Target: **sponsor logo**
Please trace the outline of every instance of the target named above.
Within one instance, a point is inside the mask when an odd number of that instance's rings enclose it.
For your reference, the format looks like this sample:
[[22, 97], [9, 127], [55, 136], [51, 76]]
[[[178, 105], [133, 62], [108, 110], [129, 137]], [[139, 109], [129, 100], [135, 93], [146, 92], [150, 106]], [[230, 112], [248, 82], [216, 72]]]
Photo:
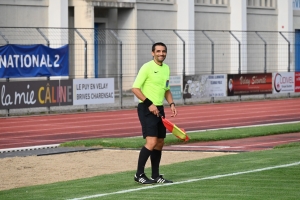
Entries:
[[279, 93], [280, 92], [282, 88], [281, 83], [281, 78], [282, 78], [281, 74], [277, 73], [276, 74], [274, 78], [274, 87], [275, 91]]
[[294, 90], [293, 89], [294, 83], [294, 76], [288, 75], [286, 73], [280, 74], [281, 73], [276, 73], [276, 75], [274, 77], [274, 88], [277, 93], [285, 91], [285, 92]]

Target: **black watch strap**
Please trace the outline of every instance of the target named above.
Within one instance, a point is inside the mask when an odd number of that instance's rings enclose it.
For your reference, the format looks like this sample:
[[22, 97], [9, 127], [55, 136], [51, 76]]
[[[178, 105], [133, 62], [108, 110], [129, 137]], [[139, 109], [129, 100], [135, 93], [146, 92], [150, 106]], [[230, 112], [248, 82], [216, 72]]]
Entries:
[[173, 102], [169, 104], [171, 108], [172, 104], [175, 106], [175, 103]]

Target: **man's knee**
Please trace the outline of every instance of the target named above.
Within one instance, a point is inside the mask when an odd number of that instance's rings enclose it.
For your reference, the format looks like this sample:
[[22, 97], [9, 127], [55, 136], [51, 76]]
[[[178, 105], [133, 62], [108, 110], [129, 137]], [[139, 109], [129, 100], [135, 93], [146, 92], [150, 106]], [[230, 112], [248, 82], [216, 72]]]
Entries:
[[146, 143], [145, 147], [148, 149], [152, 151], [157, 144], [158, 140], [157, 137], [148, 137], [150, 136], [146, 137]]
[[164, 139], [162, 138], [158, 138], [155, 148], [157, 150], [162, 150], [162, 149], [164, 145]]

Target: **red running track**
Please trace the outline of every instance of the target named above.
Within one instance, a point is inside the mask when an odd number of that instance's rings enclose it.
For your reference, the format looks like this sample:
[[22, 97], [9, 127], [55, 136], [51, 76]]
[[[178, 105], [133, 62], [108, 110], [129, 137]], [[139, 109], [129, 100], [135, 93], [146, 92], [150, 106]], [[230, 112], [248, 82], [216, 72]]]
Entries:
[[[42, 145], [58, 144], [63, 142], [77, 140], [93, 138], [118, 137], [122, 137], [137, 136], [141, 135], [141, 128], [137, 116], [136, 109], [124, 110], [102, 112], [51, 115], [0, 118], [0, 149], [15, 148]], [[300, 98], [294, 99], [265, 100], [250, 102], [236, 102], [187, 106], [177, 106], [178, 116], [174, 118], [170, 118], [170, 109], [166, 107], [166, 117], [171, 121], [181, 128], [183, 128], [187, 131], [213, 129], [218, 128], [244, 126], [285, 122], [300, 121]]]

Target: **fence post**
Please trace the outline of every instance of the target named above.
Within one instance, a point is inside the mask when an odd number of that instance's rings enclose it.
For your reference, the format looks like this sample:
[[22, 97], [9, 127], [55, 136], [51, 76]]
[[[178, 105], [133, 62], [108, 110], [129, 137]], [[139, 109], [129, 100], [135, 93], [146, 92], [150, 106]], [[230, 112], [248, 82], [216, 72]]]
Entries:
[[[204, 32], [206, 31], [202, 31], [206, 38], [211, 42], [212, 48], [212, 53], [211, 51], [212, 55], [212, 62], [211, 60], [212, 64], [211, 73], [214, 74], [214, 43], [212, 39]], [[214, 97], [211, 97], [211, 102], [214, 102]]]
[[[9, 44], [9, 40], [6, 39], [5, 35], [3, 35], [0, 31], [0, 35], [6, 42], [6, 44]], [[6, 117], [9, 117], [10, 113], [9, 115], [9, 109], [7, 109], [6, 112]], [[9, 78], [6, 78], [6, 82], [9, 82]]]
[[[241, 74], [241, 43], [235, 35], [230, 31], [229, 32], [234, 38], [238, 43], [238, 45], [239, 49], [238, 47], [239, 53], [239, 59], [238, 57], [239, 61], [238, 74]], [[239, 95], [239, 101], [241, 101], [241, 95]]]
[[3, 32], [0, 32], [0, 36], [6, 41], [6, 44], [9, 44], [9, 40], [5, 37], [6, 36], [1, 33]]
[[[264, 73], [268, 72], [267, 71], [267, 43], [257, 31], [254, 32], [258, 35], [258, 36], [264, 43], [264, 49], [265, 51], [264, 56], [265, 54], [264, 61]], [[264, 98], [266, 98], [266, 94], [264, 94]]]
[[239, 49], [238, 47], [239, 55], [239, 59], [238, 57], [239, 62], [238, 73], [241, 74], [241, 43], [235, 35], [230, 31], [229, 32], [234, 38], [238, 43], [238, 45]]
[[[186, 71], [185, 67], [186, 69], [185, 62], [186, 62], [185, 59], [185, 42], [182, 37], [178, 34], [176, 30], [173, 30], [173, 31], [176, 35], [183, 43], [183, 62], [182, 77], [182, 83], [183, 87], [185, 86], [183, 85], [184, 83]], [[184, 99], [182, 95], [183, 101], [184, 106], [185, 104], [185, 97]]]
[[[142, 30], [142, 31], [152, 43], [153, 44], [156, 42], [147, 34], [145, 30]], [[150, 58], [153, 59], [153, 58], [154, 57]]]
[[[8, 108], [6, 111], [6, 117], [9, 117], [10, 115], [10, 110]], [[6, 82], [9, 82], [10, 81], [9, 78], [6, 78]]]
[[265, 54], [264, 59], [264, 73], [268, 72], [267, 71], [267, 43], [257, 31], [254, 32], [258, 35], [258, 36], [264, 43], [264, 51], [265, 49], [264, 56]]
[[[36, 29], [45, 40], [46, 40], [48, 48], [50, 45], [50, 41], [49, 40], [39, 28], [36, 28]], [[48, 111], [47, 112], [49, 115], [50, 113], [50, 106], [47, 106]], [[47, 80], [50, 80], [50, 76], [47, 76]]]
[[291, 45], [289, 40], [281, 33], [283, 32], [279, 32], [281, 36], [285, 39], [288, 44], [288, 72], [290, 72], [290, 45]]
[[153, 44], [156, 42], [147, 34], [145, 30], [142, 30], [142, 31], [152, 43]]
[[110, 30], [110, 31], [118, 41], [120, 46], [120, 67], [119, 72], [120, 76], [119, 81], [119, 89], [120, 103], [120, 107], [122, 110], [123, 106], [123, 91], [122, 93], [123, 87], [122, 89], [123, 73], [122, 75], [123, 70], [122, 67], [123, 69], [122, 56], [122, 47], [123, 45], [121, 40], [113, 30]]
[[43, 33], [39, 28], [36, 28], [37, 30], [46, 41], [47, 43], [48, 48], [50, 45], [50, 41], [49, 40]]
[[[290, 72], [290, 41], [281, 33], [283, 32], [279, 32], [282, 37], [287, 41], [288, 45], [288, 72]], [[290, 98], [290, 93], [288, 93], [288, 97]]]
[[[85, 62], [84, 66], [85, 68], [84, 77], [85, 79], [89, 78], [87, 76], [87, 41], [76, 28], [74, 29], [75, 31], [84, 42], [85, 45], [83, 46], [85, 46], [84, 51], [85, 58], [84, 62], [85, 60], [84, 64]], [[87, 105], [84, 105], [85, 109], [85, 113], [87, 110]]]

